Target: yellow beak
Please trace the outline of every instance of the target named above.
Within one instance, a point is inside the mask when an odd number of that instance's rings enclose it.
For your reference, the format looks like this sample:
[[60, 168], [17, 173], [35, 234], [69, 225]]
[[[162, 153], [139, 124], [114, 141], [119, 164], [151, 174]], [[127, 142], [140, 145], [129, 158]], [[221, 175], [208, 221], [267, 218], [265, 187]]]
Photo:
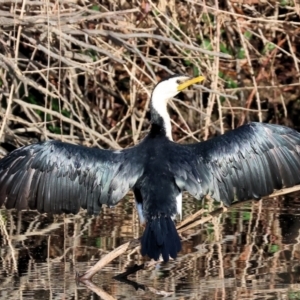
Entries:
[[199, 76], [188, 80], [184, 82], [179, 85], [178, 84], [177, 90], [180, 91], [181, 91], [194, 84], [201, 82], [201, 81], [205, 80], [205, 77], [201, 76]]

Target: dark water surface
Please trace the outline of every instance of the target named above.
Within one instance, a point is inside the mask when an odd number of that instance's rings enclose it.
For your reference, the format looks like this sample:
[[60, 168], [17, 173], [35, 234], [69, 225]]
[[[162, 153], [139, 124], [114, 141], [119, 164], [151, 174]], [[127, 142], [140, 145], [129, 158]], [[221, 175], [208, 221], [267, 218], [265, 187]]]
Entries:
[[[139, 251], [128, 252], [108, 265], [93, 278], [94, 285], [99, 288], [98, 295], [82, 284], [76, 286], [75, 272], [83, 273], [100, 258], [116, 247], [141, 235], [142, 231], [130, 196], [113, 209], [104, 209], [100, 216], [87, 216], [84, 212], [77, 216], [50, 216], [27, 211], [19, 213], [12, 211], [0, 210], [0, 299], [159, 299], [167, 295], [171, 299], [300, 299], [300, 193], [253, 203], [245, 203], [241, 207], [232, 209], [209, 222], [182, 233], [183, 247], [177, 260], [146, 267], [128, 278], [137, 285], [120, 282], [112, 278], [135, 264], [142, 264], [149, 260], [140, 256]], [[198, 210], [202, 204], [188, 197], [184, 202], [184, 218]], [[212, 204], [210, 209], [216, 208]]]

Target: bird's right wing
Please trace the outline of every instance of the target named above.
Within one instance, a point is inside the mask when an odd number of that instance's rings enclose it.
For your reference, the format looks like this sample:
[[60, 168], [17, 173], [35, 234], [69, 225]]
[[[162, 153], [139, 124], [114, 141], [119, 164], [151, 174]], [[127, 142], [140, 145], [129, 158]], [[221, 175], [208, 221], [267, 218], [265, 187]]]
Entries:
[[177, 185], [180, 188], [187, 191], [197, 198], [201, 198], [206, 195], [209, 195], [217, 201], [221, 201], [228, 205], [235, 201], [257, 199], [270, 194], [276, 189], [280, 189], [284, 187], [289, 187], [300, 183], [300, 134], [294, 130], [287, 127], [276, 125], [260, 123], [250, 123], [210, 140], [199, 143], [187, 145], [177, 145], [174, 160], [171, 164]]
[[27, 209], [36, 209], [41, 212], [63, 213], [77, 213], [81, 207], [87, 209], [89, 214], [98, 214], [102, 204], [114, 205], [132, 188], [143, 171], [142, 164], [139, 162], [135, 147], [116, 151], [91, 148], [54, 141], [48, 141], [42, 143], [34, 144], [17, 149], [0, 160], [0, 208], [4, 203], [6, 208]]

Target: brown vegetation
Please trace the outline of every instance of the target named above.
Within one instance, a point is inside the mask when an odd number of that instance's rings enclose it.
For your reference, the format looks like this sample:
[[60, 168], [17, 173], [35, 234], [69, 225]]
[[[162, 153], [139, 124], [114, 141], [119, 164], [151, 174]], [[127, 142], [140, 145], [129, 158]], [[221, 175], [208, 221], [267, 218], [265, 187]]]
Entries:
[[9, 145], [16, 146], [50, 138], [102, 147], [125, 147], [136, 143], [143, 135], [149, 124], [149, 96], [154, 85], [159, 79], [173, 73], [182, 73], [192, 75], [204, 74], [207, 78], [205, 86], [179, 96], [188, 101], [171, 103], [174, 137], [180, 141], [197, 141], [251, 120], [284, 123], [297, 127], [299, 123], [300, 84], [299, 69], [300, 50], [299, 3], [295, 0], [267, 1], [189, 1], [74, 1], [68, 0], [44, 2], [36, 1], [0, 0], [0, 84], [2, 121], [0, 132], [2, 142], [7, 142], [5, 149], [12, 149]]
[[[208, 77], [203, 87], [198, 87], [177, 97], [187, 101], [171, 101], [174, 139], [181, 142], [202, 140], [251, 120], [286, 124], [300, 130], [300, 6], [298, 0], [262, 1], [254, 0], [198, 1], [194, 0], [124, 1], [81, 1], [65, 0], [48, 2], [19, 0], [0, 0], [0, 105], [2, 154], [18, 146], [50, 138], [92, 146], [120, 148], [136, 144], [149, 128], [149, 97], [154, 84], [161, 78], [174, 73], [194, 75], [202, 74]], [[299, 228], [295, 226], [296, 241], [284, 241], [283, 226], [278, 216], [285, 208], [279, 200], [271, 204], [254, 203], [241, 211], [235, 208], [219, 217], [213, 217], [205, 212], [201, 224], [213, 220], [212, 224], [196, 229], [190, 226], [180, 230], [184, 239], [182, 256], [170, 268], [170, 278], [179, 281], [184, 277], [195, 278], [195, 292], [207, 299], [202, 290], [209, 287], [205, 281], [200, 285], [198, 279], [211, 278], [211, 293], [226, 295], [225, 280], [237, 279], [236, 285], [232, 283], [239, 299], [246, 294], [253, 299], [272, 289], [278, 294], [298, 289], [298, 277], [282, 289], [274, 287], [280, 270], [287, 274], [295, 266], [284, 261], [287, 252], [293, 261], [299, 259]], [[38, 274], [32, 261], [37, 262], [41, 254], [33, 255], [37, 248], [45, 250], [49, 271], [56, 261], [63, 261], [66, 270], [69, 263], [88, 259], [92, 254], [97, 258], [130, 239], [116, 240], [129, 232], [136, 238], [141, 234], [134, 212], [130, 220], [103, 218], [104, 211], [100, 217], [86, 217], [83, 213], [80, 220], [61, 217], [45, 221], [42, 214], [29, 221], [20, 212], [17, 219], [15, 213], [2, 211], [0, 217], [2, 278], [15, 273], [26, 257], [25, 274]], [[93, 232], [111, 230], [112, 223], [117, 236], [101, 239], [100, 245], [85, 243]], [[185, 215], [198, 211], [201, 205], [186, 201]], [[121, 255], [126, 264], [130, 264], [130, 257], [142, 261], [140, 255], [135, 252], [127, 256]], [[32, 289], [24, 275], [20, 290]], [[253, 261], [266, 261], [259, 268], [249, 267]], [[167, 290], [175, 289], [173, 283], [167, 281]], [[216, 278], [221, 278], [220, 287], [215, 286]], [[226, 243], [228, 232], [234, 239]], [[57, 276], [49, 277], [48, 285]], [[125, 208], [121, 205], [117, 208], [123, 212]], [[271, 281], [262, 275], [269, 274]], [[250, 280], [254, 289], [248, 288]], [[43, 224], [41, 232], [36, 229]], [[239, 239], [244, 234], [247, 240]]]

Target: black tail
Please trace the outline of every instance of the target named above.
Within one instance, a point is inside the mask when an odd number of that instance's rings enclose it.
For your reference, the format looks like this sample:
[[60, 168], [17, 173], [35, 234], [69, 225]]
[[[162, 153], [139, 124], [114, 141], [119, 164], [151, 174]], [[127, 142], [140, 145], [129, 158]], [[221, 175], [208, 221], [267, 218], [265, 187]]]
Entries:
[[142, 248], [141, 252], [142, 256], [147, 255], [151, 258], [158, 260], [160, 255], [161, 254], [165, 262], [167, 262], [171, 256], [174, 260], [177, 256], [177, 254], [181, 249], [181, 244], [180, 239], [178, 234], [173, 220], [168, 216], [159, 216], [161, 217], [156, 217], [147, 222], [146, 228], [143, 235], [141, 242]]

